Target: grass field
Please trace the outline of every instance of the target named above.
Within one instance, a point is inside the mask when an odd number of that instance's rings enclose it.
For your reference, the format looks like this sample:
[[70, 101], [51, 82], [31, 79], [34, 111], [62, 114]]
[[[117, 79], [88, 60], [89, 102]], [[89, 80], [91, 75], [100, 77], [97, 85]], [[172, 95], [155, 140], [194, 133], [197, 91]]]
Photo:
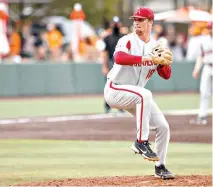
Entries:
[[[26, 117], [40, 116], [63, 115], [79, 114], [98, 113], [104, 113], [103, 102], [103, 96], [95, 97], [87, 97], [78, 98], [65, 98], [61, 97], [57, 98], [47, 98], [25, 99], [20, 99], [16, 100], [12, 99], [8, 99], [0, 100], [0, 118]], [[153, 94], [155, 100], [159, 106], [162, 110], [195, 109], [199, 108], [199, 94], [173, 94], [161, 95]]]
[[[55, 179], [88, 177], [97, 176], [110, 176], [133, 175], [152, 175], [154, 164], [146, 161], [138, 155], [133, 154], [130, 148], [132, 142], [110, 141], [105, 142], [99, 141], [67, 141], [19, 140], [1, 140], [0, 147], [0, 186], [29, 181], [37, 181]], [[172, 143], [169, 148], [168, 157], [168, 167], [175, 173], [179, 175], [198, 174], [207, 175], [212, 173], [211, 166], [211, 144], [184, 144]]]

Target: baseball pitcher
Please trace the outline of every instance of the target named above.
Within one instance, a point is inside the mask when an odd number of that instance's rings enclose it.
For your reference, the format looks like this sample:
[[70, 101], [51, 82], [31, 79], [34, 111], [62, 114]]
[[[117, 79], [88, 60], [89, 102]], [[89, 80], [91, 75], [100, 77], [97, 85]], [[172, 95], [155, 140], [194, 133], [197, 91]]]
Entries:
[[[132, 150], [146, 159], [156, 162], [155, 169], [155, 176], [165, 179], [173, 179], [174, 175], [165, 168], [167, 149], [170, 137], [170, 131], [169, 126], [164, 116], [152, 97], [151, 91], [144, 88], [147, 82], [156, 70], [158, 72], [159, 76], [165, 79], [169, 79], [171, 75], [172, 54], [170, 50], [162, 44], [155, 41], [150, 35], [154, 19], [154, 14], [152, 10], [145, 7], [141, 7], [136, 10], [133, 16], [129, 18], [133, 20], [134, 32], [124, 36], [117, 43], [114, 54], [114, 60], [115, 62], [113, 67], [107, 75], [108, 80], [105, 86], [104, 93], [104, 97], [106, 101], [112, 108], [123, 109], [127, 111], [136, 117], [137, 138], [132, 146]], [[153, 152], [148, 141], [149, 137], [149, 128], [156, 130], [155, 146], [156, 144], [156, 153]]]

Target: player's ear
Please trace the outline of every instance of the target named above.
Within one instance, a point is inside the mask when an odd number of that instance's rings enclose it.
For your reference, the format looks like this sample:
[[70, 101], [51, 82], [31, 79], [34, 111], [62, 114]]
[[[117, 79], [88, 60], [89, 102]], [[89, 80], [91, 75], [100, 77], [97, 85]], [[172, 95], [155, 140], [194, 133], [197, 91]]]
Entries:
[[149, 20], [149, 21], [151, 24], [152, 26], [154, 22], [153, 20]]

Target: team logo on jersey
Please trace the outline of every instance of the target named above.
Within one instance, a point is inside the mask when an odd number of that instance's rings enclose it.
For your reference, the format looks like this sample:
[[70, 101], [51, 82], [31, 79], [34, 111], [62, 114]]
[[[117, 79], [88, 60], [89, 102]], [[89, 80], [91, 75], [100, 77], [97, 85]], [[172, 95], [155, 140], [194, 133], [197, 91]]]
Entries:
[[142, 62], [143, 63], [132, 65], [135, 66], [139, 67], [144, 66], [151, 66], [155, 65], [153, 61], [146, 61]]
[[151, 77], [155, 71], [155, 69], [150, 69], [146, 77], [146, 79], [152, 78]]

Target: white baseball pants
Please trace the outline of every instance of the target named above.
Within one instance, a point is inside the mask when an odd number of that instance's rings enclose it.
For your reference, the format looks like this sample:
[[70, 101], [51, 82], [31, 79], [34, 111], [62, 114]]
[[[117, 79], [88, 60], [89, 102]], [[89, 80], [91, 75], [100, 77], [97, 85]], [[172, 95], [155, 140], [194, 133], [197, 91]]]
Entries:
[[212, 83], [213, 73], [212, 66], [205, 64], [204, 65], [201, 76], [200, 89], [200, 102], [199, 117], [206, 117], [208, 113], [209, 106], [212, 93]]
[[152, 93], [148, 90], [144, 88], [138, 86], [128, 85], [117, 85], [108, 80], [105, 86], [104, 93], [104, 97], [106, 101], [112, 108], [123, 109], [129, 112], [136, 117], [137, 136], [137, 140], [141, 140], [143, 141], [148, 140], [149, 134], [149, 130], [151, 129], [156, 131], [155, 143], [156, 153], [160, 159], [156, 165], [162, 164], [166, 164], [166, 157], [168, 145], [170, 137], [170, 131], [169, 126], [164, 116], [159, 108], [155, 102], [152, 98]]

